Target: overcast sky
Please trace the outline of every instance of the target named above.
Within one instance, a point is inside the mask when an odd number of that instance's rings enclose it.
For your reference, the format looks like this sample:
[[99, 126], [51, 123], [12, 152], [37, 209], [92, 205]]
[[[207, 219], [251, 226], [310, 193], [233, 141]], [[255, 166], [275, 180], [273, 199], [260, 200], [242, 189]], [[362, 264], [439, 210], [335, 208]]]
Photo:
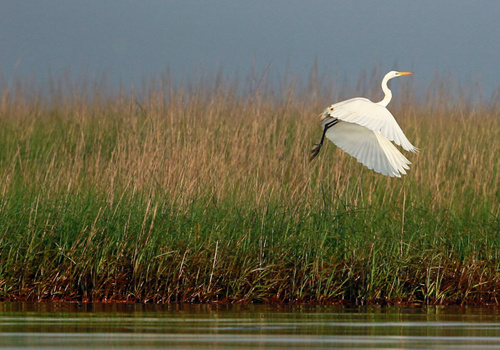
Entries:
[[386, 72], [395, 68], [414, 71], [417, 85], [427, 86], [436, 75], [451, 76], [461, 84], [481, 79], [486, 96], [490, 96], [500, 82], [500, 0], [440, 0], [339, 1], [325, 0], [268, 0], [168, 1], [150, 0], [124, 1], [92, 0], [86, 1], [50, 0], [12, 1], [0, 2], [0, 76], [8, 83], [20, 77], [44, 82], [49, 73], [57, 77], [70, 68], [74, 75], [84, 73], [94, 78], [106, 73], [116, 81], [127, 83], [166, 72], [167, 66], [176, 78], [189, 79], [202, 70], [209, 73], [222, 69], [228, 77], [236, 73], [243, 76], [251, 70], [254, 57], [260, 70], [269, 63], [271, 71], [281, 75], [287, 67], [294, 75], [307, 77], [317, 59], [320, 71], [336, 76], [357, 79], [363, 70], [370, 71], [374, 64]]

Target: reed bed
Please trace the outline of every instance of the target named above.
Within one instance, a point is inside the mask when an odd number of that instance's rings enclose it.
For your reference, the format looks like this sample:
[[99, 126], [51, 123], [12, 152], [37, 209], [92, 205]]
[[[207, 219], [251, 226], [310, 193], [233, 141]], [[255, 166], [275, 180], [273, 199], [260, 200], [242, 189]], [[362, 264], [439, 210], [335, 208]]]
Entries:
[[[98, 86], [58, 84], [49, 89], [3, 88], [0, 104], [0, 300], [132, 302], [347, 303], [359, 304], [410, 303], [445, 304], [498, 303], [500, 251], [500, 110], [497, 103], [469, 103], [461, 96], [450, 97], [446, 86], [434, 81], [425, 97], [417, 98], [411, 84], [399, 81], [401, 88], [390, 108], [410, 140], [422, 151], [407, 156], [413, 163], [407, 175], [397, 180], [371, 172], [329, 142], [315, 161], [309, 164], [308, 152], [321, 135], [317, 116], [326, 106], [347, 95], [345, 86], [325, 86], [313, 75], [308, 85], [285, 82], [278, 88], [263, 79], [250, 79], [244, 83], [229, 82], [222, 77], [175, 85], [169, 78], [146, 81], [141, 90], [113, 94]], [[379, 74], [360, 78], [359, 93], [372, 86], [377, 99]]]

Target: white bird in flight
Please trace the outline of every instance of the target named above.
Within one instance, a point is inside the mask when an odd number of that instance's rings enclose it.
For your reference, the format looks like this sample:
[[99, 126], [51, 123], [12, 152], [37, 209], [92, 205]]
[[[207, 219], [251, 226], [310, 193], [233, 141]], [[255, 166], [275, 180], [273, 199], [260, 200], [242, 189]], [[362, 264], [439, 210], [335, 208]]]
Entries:
[[419, 150], [408, 140], [393, 116], [386, 107], [392, 99], [392, 94], [387, 84], [390, 79], [401, 76], [414, 74], [410, 72], [403, 72], [391, 71], [385, 75], [381, 84], [385, 97], [379, 102], [375, 103], [365, 98], [357, 97], [331, 105], [320, 115], [323, 133], [320, 143], [315, 145], [311, 151], [310, 160], [312, 161], [318, 154], [323, 144], [325, 136], [340, 148], [370, 169], [376, 172], [393, 177], [399, 177], [408, 170], [411, 163], [390, 141], [395, 143], [408, 151], [415, 152]]

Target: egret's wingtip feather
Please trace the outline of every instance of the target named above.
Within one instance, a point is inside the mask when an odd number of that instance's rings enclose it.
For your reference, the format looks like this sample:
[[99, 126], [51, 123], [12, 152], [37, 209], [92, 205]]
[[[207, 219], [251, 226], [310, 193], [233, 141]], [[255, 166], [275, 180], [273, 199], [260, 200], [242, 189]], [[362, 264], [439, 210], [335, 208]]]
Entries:
[[374, 131], [355, 123], [342, 122], [329, 129], [326, 134], [326, 137], [369, 169], [381, 174], [392, 177], [401, 177], [401, 175], [405, 175], [411, 163], [389, 140], [380, 133]]

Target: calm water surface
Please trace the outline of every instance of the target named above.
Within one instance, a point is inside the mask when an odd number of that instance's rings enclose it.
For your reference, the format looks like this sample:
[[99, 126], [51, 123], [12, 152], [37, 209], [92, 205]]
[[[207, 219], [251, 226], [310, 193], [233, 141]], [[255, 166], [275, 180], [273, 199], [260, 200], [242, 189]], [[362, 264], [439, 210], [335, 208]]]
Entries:
[[428, 348], [451, 349], [489, 349], [500, 348], [500, 308], [421, 307], [363, 307], [309, 306], [285, 307], [281, 306], [223, 306], [217, 305], [189, 306], [183, 305], [167, 306], [132, 304], [60, 304], [0, 303], [0, 349], [211, 349], [307, 349], [330, 348], [369, 349], [411, 349]]

